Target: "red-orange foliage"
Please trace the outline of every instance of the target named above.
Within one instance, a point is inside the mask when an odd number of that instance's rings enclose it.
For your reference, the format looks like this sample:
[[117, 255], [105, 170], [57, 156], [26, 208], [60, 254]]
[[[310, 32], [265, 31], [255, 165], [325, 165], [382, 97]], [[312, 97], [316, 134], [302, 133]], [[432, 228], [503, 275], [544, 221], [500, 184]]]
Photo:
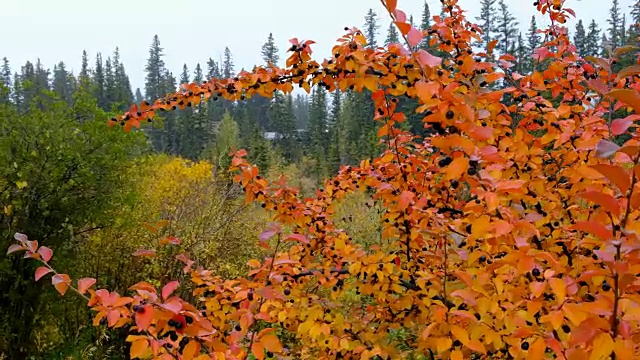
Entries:
[[[640, 230], [640, 146], [634, 122], [639, 116], [613, 119], [616, 109], [640, 111], [639, 66], [612, 73], [611, 66], [626, 49], [622, 48], [610, 59], [580, 59], [561, 24], [573, 13], [559, 0], [538, 1], [537, 9], [551, 18], [552, 26], [545, 30], [546, 44], [535, 53], [536, 61], [549, 63], [544, 70], [526, 76], [509, 71], [513, 57], [506, 55], [493, 62], [490, 54], [474, 54], [469, 43], [479, 39], [479, 29], [464, 18], [456, 0], [445, 0], [447, 18], [434, 17], [430, 43], [452, 56], [442, 60], [423, 50], [411, 52], [399, 44], [369, 50], [361, 33], [354, 29], [337, 41], [331, 58], [319, 63], [311, 59], [311, 41], [293, 40], [286, 68], [257, 68], [231, 79], [213, 79], [203, 84], [185, 85], [179, 93], [131, 109], [118, 120], [128, 129], [158, 111], [189, 106], [212, 96], [237, 101], [257, 94], [269, 97], [276, 91], [291, 92], [295, 83], [308, 90], [312, 86], [324, 86], [329, 90], [372, 90], [382, 139], [389, 148], [379, 157], [355, 167], [344, 167], [336, 177], [326, 181], [313, 198], [303, 199], [283, 181], [270, 185], [245, 158], [246, 151], [235, 152], [231, 169], [249, 201], [264, 203], [278, 223], [263, 233], [259, 241], [274, 252], [268, 259], [251, 261], [249, 277], [223, 281], [213, 270], [194, 269], [185, 254], [179, 257], [191, 274], [200, 303], [194, 306], [171, 294], [179, 284], [171, 282], [160, 291], [147, 283], [135, 284], [132, 297], [89, 288], [89, 306], [97, 312], [96, 326], [104, 319], [110, 328], [131, 324], [131, 357], [153, 356], [158, 359], [247, 359], [250, 353], [260, 360], [271, 353], [292, 358], [405, 358], [422, 354], [427, 358], [625, 359], [640, 358], [640, 243], [637, 235]], [[381, 225], [390, 250], [354, 245], [348, 234], [335, 227], [332, 217], [334, 202], [354, 191], [367, 191], [387, 208]], [[396, 97], [404, 95], [419, 99], [425, 123], [438, 132], [424, 141], [394, 126], [406, 120], [396, 109]], [[408, 44], [415, 45], [426, 35], [413, 28], [393, 1], [383, 1]], [[47, 265], [51, 253], [21, 235], [10, 251], [23, 250], [46, 265], [36, 276], [40, 277], [53, 270]], [[71, 285], [67, 276], [56, 274], [53, 280], [61, 294]], [[621, 133], [631, 138], [621, 148], [610, 140]], [[360, 304], [346, 306], [342, 298], [358, 293]], [[82, 294], [94, 280], [82, 279], [77, 286]], [[501, 81], [509, 85], [497, 91], [487, 86]], [[281, 338], [295, 339], [283, 350]], [[500, 102], [508, 96], [514, 103], [508, 106]]]

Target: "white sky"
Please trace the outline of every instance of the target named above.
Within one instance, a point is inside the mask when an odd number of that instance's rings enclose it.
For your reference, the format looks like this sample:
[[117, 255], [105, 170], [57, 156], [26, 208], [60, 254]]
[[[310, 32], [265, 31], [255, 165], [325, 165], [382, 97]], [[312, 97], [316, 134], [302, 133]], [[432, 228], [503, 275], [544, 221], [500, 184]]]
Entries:
[[[82, 49], [87, 50], [92, 68], [96, 52], [102, 52], [104, 60], [118, 46], [133, 88], [144, 86], [144, 67], [153, 35], [158, 34], [165, 53], [165, 63], [177, 78], [185, 62], [192, 72], [199, 61], [206, 71], [205, 61], [210, 57], [218, 61], [226, 45], [230, 47], [238, 71], [242, 67], [249, 69], [260, 61], [260, 49], [269, 32], [273, 32], [283, 64], [289, 38], [312, 39], [318, 43], [313, 47], [315, 58], [320, 59], [330, 56], [330, 50], [337, 38], [344, 34], [344, 26], [362, 27], [365, 13], [372, 7], [379, 15], [381, 27], [380, 40], [384, 39], [389, 22], [380, 1], [376, 0], [181, 0], [177, 1], [159, 0], [113, 0], [102, 2], [87, 0], [0, 0], [0, 58], [7, 56], [15, 72], [28, 60], [34, 62], [39, 58], [48, 69], [61, 60], [77, 74], [80, 67]], [[594, 17], [602, 27], [608, 15], [611, 0], [567, 0], [567, 6], [575, 10], [579, 18], [588, 23]], [[534, 11], [533, 0], [508, 0], [511, 11], [517, 16], [524, 34]], [[414, 17], [419, 24], [424, 0], [398, 0], [398, 7]], [[474, 21], [478, 14], [479, 0], [460, 0], [461, 6], [469, 11], [469, 17]], [[440, 13], [440, 0], [427, 0], [433, 16]], [[632, 0], [620, 0], [621, 9], [628, 14]], [[545, 20], [539, 17], [538, 25]], [[573, 23], [568, 26], [573, 30]]]

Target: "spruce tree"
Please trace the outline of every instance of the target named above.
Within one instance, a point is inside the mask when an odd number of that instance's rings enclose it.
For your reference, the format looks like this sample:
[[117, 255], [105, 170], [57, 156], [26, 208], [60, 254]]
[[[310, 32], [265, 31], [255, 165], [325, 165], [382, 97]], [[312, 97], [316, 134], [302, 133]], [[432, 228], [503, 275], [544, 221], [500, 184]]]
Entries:
[[587, 36], [582, 19], [580, 19], [576, 26], [576, 31], [574, 37], [574, 43], [576, 47], [578, 54], [582, 57], [587, 57]]
[[[424, 4], [421, 20], [420, 29], [424, 31], [428, 31], [431, 27], [431, 15], [429, 6], [426, 0]], [[428, 35], [426, 35], [418, 47], [425, 50], [430, 48], [430, 41], [431, 37]]]
[[140, 89], [141, 88], [136, 88], [135, 95], [135, 102], [138, 104], [143, 103], [141, 102], [145, 99], [144, 98]]
[[315, 87], [312, 93], [309, 111], [309, 126], [308, 130], [309, 142], [309, 152], [313, 158], [317, 161], [319, 166], [316, 169], [316, 175], [318, 176], [322, 175], [321, 169], [324, 165], [324, 160], [326, 157], [328, 148], [327, 119], [327, 109], [326, 90], [322, 87]]
[[269, 117], [276, 135], [275, 143], [280, 149], [285, 157], [289, 161], [297, 161], [299, 153], [297, 141], [296, 120], [293, 111], [293, 101], [291, 95], [286, 96], [280, 92], [276, 92], [273, 97], [269, 111]]
[[341, 153], [340, 140], [342, 132], [340, 127], [340, 123], [342, 108], [342, 96], [341, 91], [337, 90], [332, 93], [332, 101], [330, 113], [328, 119], [328, 133], [329, 143], [327, 161], [327, 169], [330, 175], [336, 174], [340, 167], [341, 163]]
[[111, 58], [107, 57], [105, 64], [105, 87], [104, 91], [106, 96], [107, 102], [107, 110], [111, 110], [112, 106], [116, 103], [117, 99], [116, 98], [116, 90], [115, 75], [112, 64]]
[[270, 32], [267, 41], [262, 47], [261, 52], [262, 58], [264, 62], [267, 66], [271, 64], [273, 65], [277, 65], [279, 60], [278, 49], [275, 43], [272, 32], [271, 34]]
[[11, 70], [9, 61], [7, 57], [4, 57], [2, 67], [0, 71], [0, 104], [6, 104], [10, 103], [12, 82], [11, 75]]
[[609, 50], [612, 49], [612, 45], [611, 41], [607, 38], [606, 33], [603, 32], [601, 36], [600, 45], [600, 49], [597, 55], [604, 57], [608, 56], [609, 54]]
[[638, 34], [638, 27], [640, 24], [640, 0], [634, 0], [633, 4], [629, 7], [631, 7], [630, 15], [631, 15], [632, 26], [631, 26]]
[[592, 20], [589, 26], [586, 38], [585, 45], [585, 51], [587, 56], [594, 56], [599, 55], [600, 49], [599, 40], [600, 42], [600, 30], [595, 20]]
[[297, 129], [308, 130], [309, 116], [309, 102], [306, 94], [297, 94], [294, 99], [294, 112], [296, 119], [296, 125]]
[[496, 13], [495, 4], [496, 0], [480, 0], [480, 16], [476, 18], [480, 26], [483, 31], [482, 36], [482, 41], [481, 45], [484, 50], [488, 49], [488, 44], [494, 39], [493, 34], [495, 31], [495, 25], [497, 16]]
[[499, 14], [496, 19], [496, 31], [498, 35], [498, 41], [497, 49], [503, 54], [510, 53], [511, 48], [515, 48], [516, 42], [516, 35], [518, 32], [518, 23], [515, 18], [510, 12], [505, 0], [499, 0], [498, 4], [499, 10]]
[[88, 63], [89, 61], [88, 56], [86, 50], [83, 50], [82, 57], [80, 74], [79, 75], [79, 79], [81, 83], [89, 79], [90, 71], [89, 65]]
[[150, 45], [149, 56], [145, 69], [146, 74], [145, 81], [145, 95], [147, 99], [156, 99], [162, 97], [167, 94], [167, 90], [165, 87], [165, 64], [163, 58], [163, 48], [161, 47], [158, 35], [154, 35], [151, 46]]
[[197, 63], [194, 72], [193, 82], [198, 84], [202, 84], [204, 80], [204, 77], [200, 63]]
[[61, 62], [54, 66], [52, 88], [53, 86], [53, 91], [57, 94], [59, 98], [63, 100], [69, 104], [71, 104], [73, 100], [74, 85], [71, 80], [71, 74], [67, 72], [65, 64], [61, 60]]
[[619, 0], [612, 0], [611, 8], [609, 10], [609, 17], [606, 22], [609, 24], [608, 33], [609, 34], [608, 38], [610, 46], [615, 49], [621, 45], [621, 38], [620, 27], [622, 19], [621, 10], [619, 6]]
[[93, 84], [95, 84], [94, 91], [94, 96], [96, 99], [99, 107], [103, 109], [107, 109], [107, 101], [105, 91], [105, 77], [103, 65], [102, 57], [101, 53], [96, 53], [96, 59], [95, 68], [93, 74]]
[[20, 76], [16, 71], [13, 77], [13, 86], [11, 95], [11, 99], [16, 108], [22, 111], [24, 110], [24, 93]]
[[225, 47], [224, 54], [224, 60], [222, 66], [222, 74], [224, 78], [231, 78], [235, 73], [233, 59], [230, 49], [227, 47]]
[[394, 43], [399, 43], [399, 35], [397, 31], [396, 26], [394, 23], [390, 23], [387, 34], [387, 37], [385, 41], [385, 45], [388, 45]]
[[124, 66], [120, 58], [119, 48], [117, 46], [113, 54], [112, 64], [114, 73], [113, 101], [118, 105], [118, 110], [123, 110], [134, 100], [129, 78], [126, 73]]
[[377, 33], [379, 26], [377, 22], [378, 18], [377, 14], [372, 10], [374, 9], [369, 9], [369, 10], [365, 17], [365, 23], [364, 27], [365, 31], [365, 36], [367, 40], [367, 47], [372, 48], [377, 48]]

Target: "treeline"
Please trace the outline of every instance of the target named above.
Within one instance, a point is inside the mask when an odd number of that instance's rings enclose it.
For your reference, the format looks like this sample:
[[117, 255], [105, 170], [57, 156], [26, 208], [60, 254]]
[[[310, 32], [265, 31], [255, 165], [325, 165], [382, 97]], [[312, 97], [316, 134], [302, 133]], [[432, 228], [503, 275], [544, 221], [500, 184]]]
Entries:
[[[271, 99], [259, 97], [233, 103], [213, 97], [206, 103], [167, 115], [144, 129], [154, 150], [191, 159], [219, 158], [215, 143], [224, 142], [248, 149], [254, 162], [263, 168], [267, 168], [274, 158], [294, 163], [304, 158], [312, 161], [315, 175], [321, 177], [336, 172], [341, 164], [349, 164], [374, 155], [379, 151], [376, 135], [377, 131], [376, 123], [371, 121], [375, 109], [368, 93], [338, 92], [330, 96], [319, 86], [310, 94], [285, 95], [277, 94]], [[185, 64], [177, 76], [166, 67], [160, 39], [155, 36], [150, 47], [145, 72], [144, 94], [139, 88], [133, 91], [118, 49], [106, 58], [99, 52], [91, 62], [85, 51], [82, 56], [82, 66], [77, 76], [69, 72], [63, 62], [56, 64], [51, 72], [38, 61], [35, 65], [28, 62], [12, 75], [8, 60], [4, 59], [1, 80], [11, 92], [5, 94], [5, 101], [11, 101], [19, 108], [26, 109], [40, 91], [51, 90], [70, 104], [77, 89], [85, 88], [97, 101], [99, 107], [107, 111], [123, 110], [133, 102], [140, 103], [143, 99], [154, 100], [177, 90], [179, 84], [205, 81], [210, 78], [229, 78], [238, 72], [231, 51], [227, 46], [220, 63], [211, 58], [204, 64]], [[532, 55], [544, 40], [533, 15], [527, 30], [523, 33], [505, 0], [482, 0], [480, 13], [476, 20], [482, 29], [490, 29], [481, 35], [482, 40], [477, 47], [486, 50], [496, 40], [492, 55], [511, 54], [516, 59], [509, 71], [523, 74], [540, 69], [544, 64], [537, 63]], [[572, 35], [580, 56], [606, 56], [609, 50], [623, 45], [637, 43], [640, 6], [637, 2], [630, 10], [630, 22], [617, 0], [612, 0], [607, 23], [600, 25], [593, 20], [587, 21], [579, 20]], [[394, 25], [389, 22], [384, 39], [378, 35], [382, 22], [373, 10], [368, 10], [362, 30], [371, 48], [401, 41]], [[281, 61], [275, 39], [270, 33], [261, 50], [262, 66]], [[419, 46], [446, 58], [449, 54], [437, 52], [433, 46], [438, 40], [436, 31], [431, 31]], [[426, 131], [420, 117], [410, 115], [406, 127], [419, 135], [424, 135]], [[434, 20], [426, 1], [420, 19], [420, 29], [429, 30]], [[407, 114], [413, 114], [417, 103], [405, 98], [399, 105]], [[229, 113], [228, 126], [221, 127], [224, 113]], [[440, 17], [447, 17], [447, 8], [441, 8]]]

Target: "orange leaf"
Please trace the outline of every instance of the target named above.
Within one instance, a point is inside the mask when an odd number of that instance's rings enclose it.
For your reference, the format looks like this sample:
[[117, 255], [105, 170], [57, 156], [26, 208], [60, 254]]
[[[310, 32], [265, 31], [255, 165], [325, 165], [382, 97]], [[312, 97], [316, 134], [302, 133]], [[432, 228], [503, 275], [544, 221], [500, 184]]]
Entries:
[[553, 292], [556, 296], [558, 300], [559, 304], [560, 303], [564, 302], [566, 295], [566, 285], [564, 281], [564, 280], [557, 278], [552, 278], [548, 280]]
[[606, 94], [613, 98], [624, 103], [633, 108], [636, 113], [640, 113], [640, 94], [638, 91], [631, 89], [615, 89]]
[[402, 34], [403, 35], [407, 35], [411, 29], [412, 27], [411, 25], [405, 22], [397, 21], [395, 21], [395, 23]]
[[130, 356], [132, 359], [145, 357], [148, 352], [149, 348], [149, 344], [147, 339], [142, 338], [135, 340], [132, 344], [130, 350]]
[[268, 333], [262, 337], [260, 341], [261, 341], [266, 349], [274, 353], [278, 353], [282, 351], [283, 349], [281, 344], [280, 341], [276, 335], [272, 333]]
[[623, 194], [627, 192], [631, 184], [630, 174], [625, 170], [619, 166], [615, 165], [605, 164], [598, 164], [589, 166], [594, 169], [609, 179], [609, 181], [617, 186]]
[[386, 0], [386, 7], [389, 12], [392, 13], [396, 10], [397, 4], [397, 0]]
[[64, 295], [69, 287], [71, 281], [70, 277], [66, 274], [57, 274], [52, 277], [52, 283], [58, 292], [62, 295]]
[[469, 166], [468, 159], [464, 157], [459, 157], [454, 159], [450, 165], [446, 169], [446, 174], [445, 178], [448, 180], [458, 179], [468, 170]]
[[437, 83], [432, 81], [428, 82], [423, 80], [419, 80], [415, 85], [416, 95], [424, 102], [430, 100], [438, 91], [440, 87]]
[[463, 353], [459, 350], [455, 350], [451, 352], [450, 359], [453, 360], [463, 360], [464, 358]]
[[574, 230], [584, 231], [596, 236], [603, 240], [606, 240], [612, 237], [611, 231], [607, 229], [604, 225], [595, 221], [578, 221], [570, 228]]
[[35, 272], [35, 281], [39, 281], [42, 277], [49, 273], [53, 271], [53, 270], [47, 267], [41, 266], [42, 267], [38, 267]]
[[191, 340], [184, 349], [183, 352], [183, 359], [186, 360], [190, 360], [194, 359], [196, 355], [200, 352], [200, 345], [197, 341]]
[[261, 342], [257, 341], [251, 345], [251, 352], [254, 357], [259, 360], [263, 360], [265, 358], [264, 351], [264, 346]]
[[617, 200], [613, 196], [597, 191], [588, 191], [577, 195], [585, 199], [601, 206], [610, 212], [614, 215], [618, 216], [620, 213], [620, 206]]
[[84, 294], [87, 290], [90, 287], [96, 283], [96, 279], [92, 278], [83, 278], [79, 280], [78, 281], [78, 291], [82, 294]]

